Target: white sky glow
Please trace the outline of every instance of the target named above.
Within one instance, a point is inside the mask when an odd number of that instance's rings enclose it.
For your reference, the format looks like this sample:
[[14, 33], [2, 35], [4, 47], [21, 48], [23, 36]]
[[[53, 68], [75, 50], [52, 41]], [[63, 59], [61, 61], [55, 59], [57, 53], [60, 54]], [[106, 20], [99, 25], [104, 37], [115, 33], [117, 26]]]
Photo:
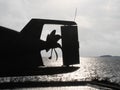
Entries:
[[18, 31], [22, 31], [21, 30], [28, 22], [31, 18], [53, 19], [64, 20], [74, 20], [75, 13], [75, 9], [77, 8], [77, 12], [76, 21], [78, 25], [79, 32], [80, 50], [81, 56], [97, 56], [105, 54], [118, 55], [120, 55], [120, 30], [120, 0], [0, 0], [0, 25], [3, 26], [11, 28]]

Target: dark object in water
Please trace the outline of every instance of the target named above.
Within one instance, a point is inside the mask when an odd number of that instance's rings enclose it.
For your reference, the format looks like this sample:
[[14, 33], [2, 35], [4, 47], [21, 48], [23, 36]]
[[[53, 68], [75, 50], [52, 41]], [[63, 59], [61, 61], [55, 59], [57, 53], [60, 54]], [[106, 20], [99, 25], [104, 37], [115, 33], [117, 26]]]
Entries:
[[0, 77], [7, 77], [11, 76], [9, 77], [16, 76], [23, 76], [38, 75], [51, 75], [56, 74], [69, 73], [77, 70], [81, 67], [38, 67], [40, 68], [35, 68], [29, 69], [25, 70], [27, 69], [20, 70], [16, 70], [18, 69], [14, 70], [13, 69], [11, 70], [9, 69], [8, 71], [6, 70], [7, 71], [3, 70], [5, 71], [0, 71]]

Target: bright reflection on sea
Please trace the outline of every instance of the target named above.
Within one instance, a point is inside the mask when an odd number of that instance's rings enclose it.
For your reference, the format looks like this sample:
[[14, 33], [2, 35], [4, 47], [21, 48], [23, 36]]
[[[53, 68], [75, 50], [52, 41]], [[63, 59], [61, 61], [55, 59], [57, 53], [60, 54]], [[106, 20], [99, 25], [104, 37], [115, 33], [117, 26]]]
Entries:
[[[96, 79], [100, 81], [101, 80], [105, 80], [119, 84], [120, 84], [120, 57], [81, 57], [80, 60], [80, 64], [75, 66], [79, 66], [81, 68], [73, 72], [61, 74], [47, 75], [30, 76], [16, 77], [8, 77], [0, 78], [0, 82], [2, 83], [3, 82], [17, 82], [34, 81], [39, 81], [37, 82], [42, 81], [91, 81], [95, 79]], [[50, 65], [62, 65], [62, 60], [60, 57], [58, 61], [54, 60], [50, 60], [44, 59], [44, 63], [49, 66]]]

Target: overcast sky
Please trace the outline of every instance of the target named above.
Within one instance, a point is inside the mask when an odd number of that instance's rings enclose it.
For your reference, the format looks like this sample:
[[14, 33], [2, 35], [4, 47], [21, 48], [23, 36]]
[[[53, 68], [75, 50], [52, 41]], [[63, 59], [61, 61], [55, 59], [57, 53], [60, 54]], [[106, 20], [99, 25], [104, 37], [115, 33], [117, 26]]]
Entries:
[[105, 54], [118, 55], [120, 55], [120, 0], [0, 0], [0, 24], [1, 26], [5, 26], [16, 30], [19, 31], [26, 25], [31, 18], [53, 19], [68, 20], [74, 20], [75, 13], [75, 9], [77, 8], [77, 12], [76, 21], [78, 25], [79, 35], [80, 46], [80, 50], [81, 56], [97, 56]]

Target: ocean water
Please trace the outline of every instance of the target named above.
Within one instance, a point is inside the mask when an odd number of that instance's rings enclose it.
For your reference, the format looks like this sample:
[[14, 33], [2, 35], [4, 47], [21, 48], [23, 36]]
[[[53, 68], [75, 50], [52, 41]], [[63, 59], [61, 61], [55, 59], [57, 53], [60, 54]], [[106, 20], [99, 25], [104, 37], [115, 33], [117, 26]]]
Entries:
[[[73, 72], [61, 74], [50, 75], [46, 75], [30, 76], [14, 77], [4, 77], [0, 78], [0, 81], [1, 83], [6, 82], [17, 82], [34, 81], [91, 81], [95, 79], [100, 80], [98, 81], [105, 80], [106, 80], [110, 82], [115, 83], [120, 85], [120, 57], [81, 57], [80, 59], [80, 63], [81, 64], [75, 65], [80, 67], [79, 69]], [[58, 66], [62, 65], [62, 60], [60, 57], [58, 61], [57, 59], [57, 61], [53, 59], [54, 60], [50, 60], [44, 59], [44, 64], [48, 66]], [[92, 90], [97, 90], [95, 89], [89, 89]], [[90, 90], [88, 89], [87, 89], [85, 90]]]

